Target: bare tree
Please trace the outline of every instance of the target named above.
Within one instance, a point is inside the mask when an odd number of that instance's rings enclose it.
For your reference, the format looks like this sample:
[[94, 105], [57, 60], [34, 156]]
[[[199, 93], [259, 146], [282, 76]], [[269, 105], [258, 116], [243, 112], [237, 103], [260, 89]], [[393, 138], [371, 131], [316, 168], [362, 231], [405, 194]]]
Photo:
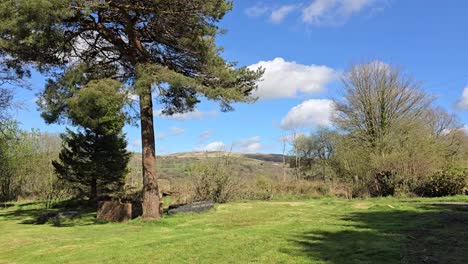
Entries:
[[435, 107], [428, 110], [425, 115], [425, 123], [436, 138], [444, 136], [455, 130], [460, 125], [455, 115], [449, 113], [440, 107]]
[[343, 100], [335, 100], [336, 115], [333, 120], [337, 126], [360, 140], [369, 144], [373, 149], [381, 152], [384, 148], [385, 144], [385, 140], [393, 128], [403, 121], [408, 122], [414, 121], [420, 118], [426, 111], [432, 102], [432, 98], [426, 94], [414, 80], [403, 73], [398, 69], [389, 65], [379, 62], [370, 62], [372, 63], [351, 66], [349, 70], [342, 79], [344, 90]]
[[283, 169], [283, 181], [286, 181], [287, 169], [286, 154], [287, 146], [290, 140], [290, 138], [286, 135], [282, 134], [284, 135], [280, 138], [281, 145], [282, 147], [282, 159], [283, 165], [282, 163]]

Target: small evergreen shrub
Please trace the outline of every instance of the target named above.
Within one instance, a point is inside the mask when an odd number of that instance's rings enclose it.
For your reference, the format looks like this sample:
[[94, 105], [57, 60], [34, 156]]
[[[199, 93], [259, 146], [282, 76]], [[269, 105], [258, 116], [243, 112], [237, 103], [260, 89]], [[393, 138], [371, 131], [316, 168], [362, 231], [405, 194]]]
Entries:
[[445, 170], [439, 171], [430, 176], [429, 178], [416, 188], [415, 193], [420, 196], [427, 197], [435, 197], [450, 196], [455, 195], [462, 194], [467, 186], [468, 172], [468, 168], [451, 168]]
[[382, 197], [389, 196], [394, 196], [397, 183], [396, 185], [396, 174], [390, 171], [381, 171], [374, 174], [374, 176], [373, 181], [369, 183], [368, 189], [371, 196], [373, 197], [384, 196]]

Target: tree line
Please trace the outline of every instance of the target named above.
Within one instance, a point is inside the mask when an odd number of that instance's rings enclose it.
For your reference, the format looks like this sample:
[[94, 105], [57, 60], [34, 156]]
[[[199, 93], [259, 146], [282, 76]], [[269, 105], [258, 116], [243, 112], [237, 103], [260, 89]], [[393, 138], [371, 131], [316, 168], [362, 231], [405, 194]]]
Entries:
[[[219, 103], [221, 110], [230, 111], [234, 102], [253, 102], [257, 99], [251, 96], [263, 74], [263, 68], [253, 71], [222, 58], [221, 48], [216, 45], [216, 36], [224, 31], [217, 26], [219, 22], [232, 8], [232, 2], [224, 0], [173, 0], [151, 1], [54, 0], [40, 1], [18, 0], [0, 0], [0, 133], [2, 200], [13, 199], [30, 182], [9, 172], [25, 170], [24, 176], [33, 171], [32, 162], [20, 166], [15, 163], [28, 159], [23, 157], [48, 155], [36, 148], [31, 138], [34, 134], [19, 131], [15, 122], [5, 114], [12, 105], [12, 90], [24, 85], [33, 68], [48, 78], [39, 96], [39, 107], [46, 123], [70, 124], [74, 127], [61, 136], [60, 152], [53, 163], [45, 165], [60, 181], [44, 181], [50, 190], [73, 189], [74, 193], [93, 199], [103, 194], [120, 192], [123, 188], [129, 155], [122, 128], [126, 124], [140, 123], [142, 146], [142, 182], [143, 218], [156, 219], [160, 217], [160, 193], [156, 168], [154, 117], [154, 102], [161, 104], [163, 114], [170, 115], [194, 110], [202, 97]], [[429, 193], [424, 186], [455, 186], [458, 192], [466, 186], [467, 140], [454, 116], [433, 105], [433, 99], [414, 80], [395, 68], [381, 63], [373, 62], [352, 66], [343, 78], [343, 100], [335, 100], [334, 130], [320, 130], [309, 136], [298, 136], [293, 141], [293, 160], [290, 165], [295, 168], [295, 178], [340, 182], [351, 185], [354, 193], [366, 192], [377, 195], [401, 193]], [[135, 101], [128, 99], [135, 96], [139, 98]]]
[[292, 151], [293, 157], [289, 162], [295, 169], [296, 176], [301, 178], [344, 181], [352, 185], [356, 197], [364, 194], [375, 195], [413, 194], [425, 196], [462, 194], [467, 185], [468, 173], [468, 138], [456, 117], [443, 109], [433, 105], [434, 97], [426, 93], [415, 80], [395, 67], [377, 62], [372, 62], [351, 66], [342, 78], [342, 99], [334, 99], [333, 129], [319, 129], [309, 135], [297, 135], [292, 142]]

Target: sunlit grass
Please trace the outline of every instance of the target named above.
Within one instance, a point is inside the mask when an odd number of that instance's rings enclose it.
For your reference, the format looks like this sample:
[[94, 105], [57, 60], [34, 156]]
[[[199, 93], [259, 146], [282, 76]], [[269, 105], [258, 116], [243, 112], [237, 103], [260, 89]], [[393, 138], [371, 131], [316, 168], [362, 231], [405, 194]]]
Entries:
[[168, 216], [157, 222], [146, 222], [136, 219], [128, 223], [96, 223], [93, 213], [84, 214], [80, 219], [66, 222], [57, 227], [50, 223], [43, 225], [32, 224], [33, 219], [42, 209], [42, 203], [16, 204], [0, 211], [0, 263], [246, 263], [250, 262], [273, 263], [400, 263], [408, 252], [409, 232], [427, 227], [440, 225], [440, 216], [452, 213], [467, 215], [466, 208], [427, 205], [437, 201], [468, 201], [467, 195], [441, 199], [398, 199], [388, 198], [357, 200], [349, 200], [330, 198], [305, 200], [257, 201], [241, 202], [219, 205], [213, 210], [199, 214], [183, 214]]

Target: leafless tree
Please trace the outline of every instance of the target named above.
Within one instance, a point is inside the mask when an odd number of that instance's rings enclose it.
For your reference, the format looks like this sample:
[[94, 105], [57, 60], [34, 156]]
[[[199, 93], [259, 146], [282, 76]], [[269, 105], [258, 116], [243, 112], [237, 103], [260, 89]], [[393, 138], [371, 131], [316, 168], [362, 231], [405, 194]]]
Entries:
[[440, 107], [436, 107], [428, 110], [425, 115], [425, 122], [428, 127], [435, 137], [439, 137], [444, 136], [455, 130], [460, 125], [455, 115], [449, 113]]
[[402, 73], [399, 69], [380, 62], [372, 62], [370, 63], [351, 66], [349, 70], [342, 79], [344, 87], [343, 100], [334, 100], [336, 112], [334, 119], [335, 124], [341, 129], [362, 141], [367, 143], [376, 150], [381, 151], [384, 146], [385, 139], [391, 131], [391, 129], [403, 121], [410, 122], [418, 119], [426, 112], [432, 101], [432, 98], [426, 94], [412, 78]]

